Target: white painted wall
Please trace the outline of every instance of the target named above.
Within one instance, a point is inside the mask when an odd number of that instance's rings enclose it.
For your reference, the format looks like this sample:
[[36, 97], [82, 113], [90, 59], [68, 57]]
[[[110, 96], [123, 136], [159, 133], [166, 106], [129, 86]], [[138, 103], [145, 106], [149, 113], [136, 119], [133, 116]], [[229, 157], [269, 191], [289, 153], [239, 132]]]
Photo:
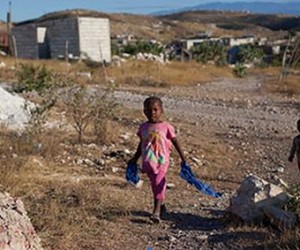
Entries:
[[111, 49], [110, 32], [109, 19], [105, 18], [81, 17], [78, 18], [79, 36], [80, 56], [84, 59], [90, 59], [94, 61], [100, 62], [104, 61], [109, 62], [111, 61]]
[[255, 38], [253, 37], [247, 37], [243, 38], [231, 38], [229, 44], [230, 47], [242, 45], [249, 44], [254, 44], [255, 40]]

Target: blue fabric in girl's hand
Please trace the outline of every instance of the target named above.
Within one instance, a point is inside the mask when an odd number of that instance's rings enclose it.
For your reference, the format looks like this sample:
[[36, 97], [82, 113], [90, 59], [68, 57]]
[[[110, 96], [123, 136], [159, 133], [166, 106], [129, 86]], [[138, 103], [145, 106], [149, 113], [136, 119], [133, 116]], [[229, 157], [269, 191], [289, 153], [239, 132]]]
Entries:
[[218, 198], [222, 196], [222, 193], [216, 192], [207, 184], [196, 178], [193, 173], [190, 167], [187, 163], [181, 163], [181, 169], [180, 176], [190, 184], [195, 186], [198, 190], [207, 195], [212, 196]]
[[126, 179], [128, 182], [132, 182], [133, 184], [137, 184], [139, 181], [138, 169], [138, 165], [135, 163], [133, 164], [128, 164], [126, 170]]

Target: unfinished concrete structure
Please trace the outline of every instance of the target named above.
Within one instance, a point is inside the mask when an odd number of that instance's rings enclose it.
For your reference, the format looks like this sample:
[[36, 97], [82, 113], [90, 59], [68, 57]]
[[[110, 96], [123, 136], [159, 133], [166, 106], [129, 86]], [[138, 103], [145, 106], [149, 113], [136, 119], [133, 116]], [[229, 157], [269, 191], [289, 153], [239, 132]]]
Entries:
[[80, 17], [76, 11], [76, 15], [63, 15], [59, 14], [53, 15], [47, 15], [38, 19], [25, 22], [19, 23], [12, 28], [11, 35], [13, 49], [12, 50], [16, 57], [32, 59], [44, 59], [71, 58], [86, 59], [98, 62], [111, 62], [111, 51], [110, 32], [109, 19], [107, 18], [84, 15], [80, 12]]

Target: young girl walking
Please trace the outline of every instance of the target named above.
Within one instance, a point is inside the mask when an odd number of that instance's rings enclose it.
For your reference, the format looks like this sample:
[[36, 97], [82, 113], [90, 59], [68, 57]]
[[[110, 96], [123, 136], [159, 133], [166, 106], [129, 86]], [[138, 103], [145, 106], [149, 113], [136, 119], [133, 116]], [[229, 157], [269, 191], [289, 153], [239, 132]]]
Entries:
[[168, 122], [162, 121], [163, 109], [163, 104], [161, 99], [155, 96], [146, 98], [143, 104], [144, 109], [144, 113], [148, 120], [141, 124], [137, 133], [140, 139], [136, 152], [133, 157], [128, 163], [131, 164], [136, 164], [141, 155], [142, 159], [142, 166], [141, 171], [147, 174], [150, 181], [154, 199], [153, 213], [150, 218], [153, 222], [158, 223], [160, 222], [160, 212], [165, 208], [164, 204], [166, 189], [166, 180], [165, 176], [167, 172], [169, 165], [171, 145], [173, 145], [177, 151], [181, 159], [182, 163], [185, 163], [185, 157], [175, 136], [174, 127], [170, 124]]

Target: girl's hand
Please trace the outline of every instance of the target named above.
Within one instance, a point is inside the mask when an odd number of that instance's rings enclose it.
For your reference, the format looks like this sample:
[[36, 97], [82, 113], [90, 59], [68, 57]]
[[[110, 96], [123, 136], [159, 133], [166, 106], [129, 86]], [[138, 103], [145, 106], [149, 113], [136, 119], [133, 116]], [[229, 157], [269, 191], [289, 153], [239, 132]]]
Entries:
[[131, 159], [126, 163], [129, 165], [136, 164], [137, 160], [138, 159], [133, 158]]

